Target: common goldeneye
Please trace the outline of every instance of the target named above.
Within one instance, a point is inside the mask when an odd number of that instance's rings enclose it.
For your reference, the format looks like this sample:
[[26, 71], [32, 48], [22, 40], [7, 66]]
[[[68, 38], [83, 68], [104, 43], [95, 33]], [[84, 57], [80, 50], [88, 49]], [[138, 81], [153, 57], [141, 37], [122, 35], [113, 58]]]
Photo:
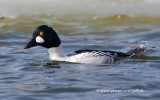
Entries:
[[57, 61], [63, 61], [68, 62], [81, 63], [94, 64], [98, 64], [111, 63], [120, 58], [124, 58], [133, 56], [140, 53], [141, 52], [142, 52], [146, 49], [141, 48], [137, 48], [126, 53], [118, 52], [114, 51], [110, 51], [94, 50], [88, 50], [90, 49], [83, 50], [79, 50], [74, 52], [74, 54], [65, 56], [61, 51], [61, 41], [56, 32], [50, 27], [46, 25], [39, 25], [33, 32], [33, 34], [31, 39], [27, 45], [26, 45], [24, 49], [27, 49], [36, 46], [40, 46], [44, 47], [48, 49], [49, 57], [50, 55], [50, 60]]

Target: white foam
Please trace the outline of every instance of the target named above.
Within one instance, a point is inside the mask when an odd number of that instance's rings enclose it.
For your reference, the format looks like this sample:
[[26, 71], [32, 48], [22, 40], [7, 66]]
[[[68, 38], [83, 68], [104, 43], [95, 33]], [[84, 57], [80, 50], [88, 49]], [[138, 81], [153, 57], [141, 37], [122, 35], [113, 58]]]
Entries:
[[149, 41], [142, 41], [138, 43], [141, 49], [142, 48], [146, 48], [147, 49], [149, 45], [148, 42]]

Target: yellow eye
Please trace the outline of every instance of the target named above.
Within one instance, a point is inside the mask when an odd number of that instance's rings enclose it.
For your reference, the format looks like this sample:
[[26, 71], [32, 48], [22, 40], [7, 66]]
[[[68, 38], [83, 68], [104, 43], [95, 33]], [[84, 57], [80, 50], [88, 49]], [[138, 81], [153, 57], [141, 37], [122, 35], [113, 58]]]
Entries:
[[43, 35], [45, 33], [41, 32], [40, 31], [40, 35]]

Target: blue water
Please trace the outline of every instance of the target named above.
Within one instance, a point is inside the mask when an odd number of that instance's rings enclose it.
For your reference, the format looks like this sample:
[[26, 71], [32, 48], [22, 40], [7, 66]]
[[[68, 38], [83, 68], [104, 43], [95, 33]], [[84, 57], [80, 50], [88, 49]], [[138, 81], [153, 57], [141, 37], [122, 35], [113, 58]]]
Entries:
[[[112, 9], [116, 4], [120, 8], [121, 5], [125, 5], [130, 10], [126, 12], [122, 9], [120, 9], [120, 15], [117, 10], [109, 10], [109, 12], [116, 11], [108, 16], [101, 13], [97, 14], [100, 10], [99, 5], [103, 5], [102, 8], [105, 8], [105, 4], [102, 0], [101, 2], [95, 1], [84, 1], [81, 3], [86, 5], [84, 6], [89, 8], [87, 9], [84, 15], [81, 11], [82, 7], [78, 7], [75, 9], [77, 13], [73, 11], [69, 13], [69, 10], [63, 8], [63, 6], [71, 7], [72, 3], [71, 0], [67, 3], [62, 4], [56, 0], [49, 3], [50, 0], [44, 1], [42, 0], [37, 4], [42, 6], [35, 7], [37, 0], [32, 3], [32, 1], [24, 2], [12, 3], [8, 0], [7, 0], [0, 3], [2, 9], [0, 11], [1, 15], [0, 22], [0, 94], [1, 100], [53, 100], [57, 99], [64, 100], [102, 100], [100, 99], [109, 100], [160, 100], [160, 55], [159, 51], [160, 49], [160, 31], [159, 24], [160, 18], [158, 14], [156, 14], [155, 9], [159, 7], [159, 3], [151, 2], [147, 1], [147, 6], [142, 1], [139, 5], [135, 6], [135, 3], [131, 2], [129, 4], [136, 7], [143, 7], [154, 11], [151, 13], [144, 10], [137, 12], [136, 8], [133, 10], [124, 2], [116, 2], [107, 1]], [[62, 41], [62, 48], [64, 53], [69, 53], [75, 50], [90, 48], [89, 49], [111, 50], [115, 51], [126, 52], [137, 47], [141, 41], [148, 41], [149, 47], [149, 53], [145, 55], [118, 61], [112, 64], [97, 65], [91, 64], [81, 64], [61, 62], [55, 62], [49, 61], [49, 56], [46, 48], [36, 47], [27, 50], [23, 49], [31, 37], [32, 32], [35, 27], [42, 24], [51, 25], [58, 33]], [[51, 13], [52, 3], [57, 4], [56, 8], [55, 13]], [[49, 4], [48, 8], [45, 6], [44, 13], [41, 12], [40, 8], [44, 7], [43, 5]], [[74, 2], [76, 6], [79, 2], [78, 0]], [[96, 9], [99, 8], [99, 9], [91, 12], [90, 9]], [[102, 12], [108, 11], [103, 9]], [[152, 5], [151, 9], [148, 5]], [[133, 12], [130, 16], [130, 11]], [[57, 12], [65, 10], [63, 12]], [[27, 9], [22, 9], [24, 7]], [[33, 11], [29, 9], [34, 9]]]

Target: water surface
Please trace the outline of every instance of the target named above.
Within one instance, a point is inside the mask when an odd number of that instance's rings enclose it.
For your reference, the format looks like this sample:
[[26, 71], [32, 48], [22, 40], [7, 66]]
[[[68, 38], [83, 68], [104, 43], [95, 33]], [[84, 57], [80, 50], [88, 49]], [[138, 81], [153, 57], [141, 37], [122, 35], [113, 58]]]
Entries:
[[[98, 100], [102, 99], [117, 100], [127, 100], [125, 99], [134, 100], [160, 100], [160, 79], [159, 81], [160, 73], [160, 52], [159, 54], [160, 46], [160, 14], [157, 9], [160, 9], [160, 2], [157, 0], [134, 0], [134, 2], [129, 0], [67, 0], [27, 0], [29, 1], [21, 0], [22, 1], [16, 0], [14, 2], [10, 0], [0, 0], [0, 75], [0, 96], [2, 100], [51, 100], [56, 99], [83, 100], [81, 99], [90, 100]], [[42, 24], [46, 24], [52, 26], [58, 33], [62, 41], [63, 53], [69, 53], [75, 50], [90, 48], [88, 49], [112, 50], [126, 52], [137, 47], [141, 41], [148, 41], [150, 51], [149, 55], [119, 61], [113, 64], [98, 65], [78, 64], [59, 62], [50, 62], [48, 56], [47, 50], [41, 47], [37, 47], [27, 50], [23, 49], [29, 39], [34, 28]], [[104, 90], [126, 90], [130, 92], [107, 92]]]

